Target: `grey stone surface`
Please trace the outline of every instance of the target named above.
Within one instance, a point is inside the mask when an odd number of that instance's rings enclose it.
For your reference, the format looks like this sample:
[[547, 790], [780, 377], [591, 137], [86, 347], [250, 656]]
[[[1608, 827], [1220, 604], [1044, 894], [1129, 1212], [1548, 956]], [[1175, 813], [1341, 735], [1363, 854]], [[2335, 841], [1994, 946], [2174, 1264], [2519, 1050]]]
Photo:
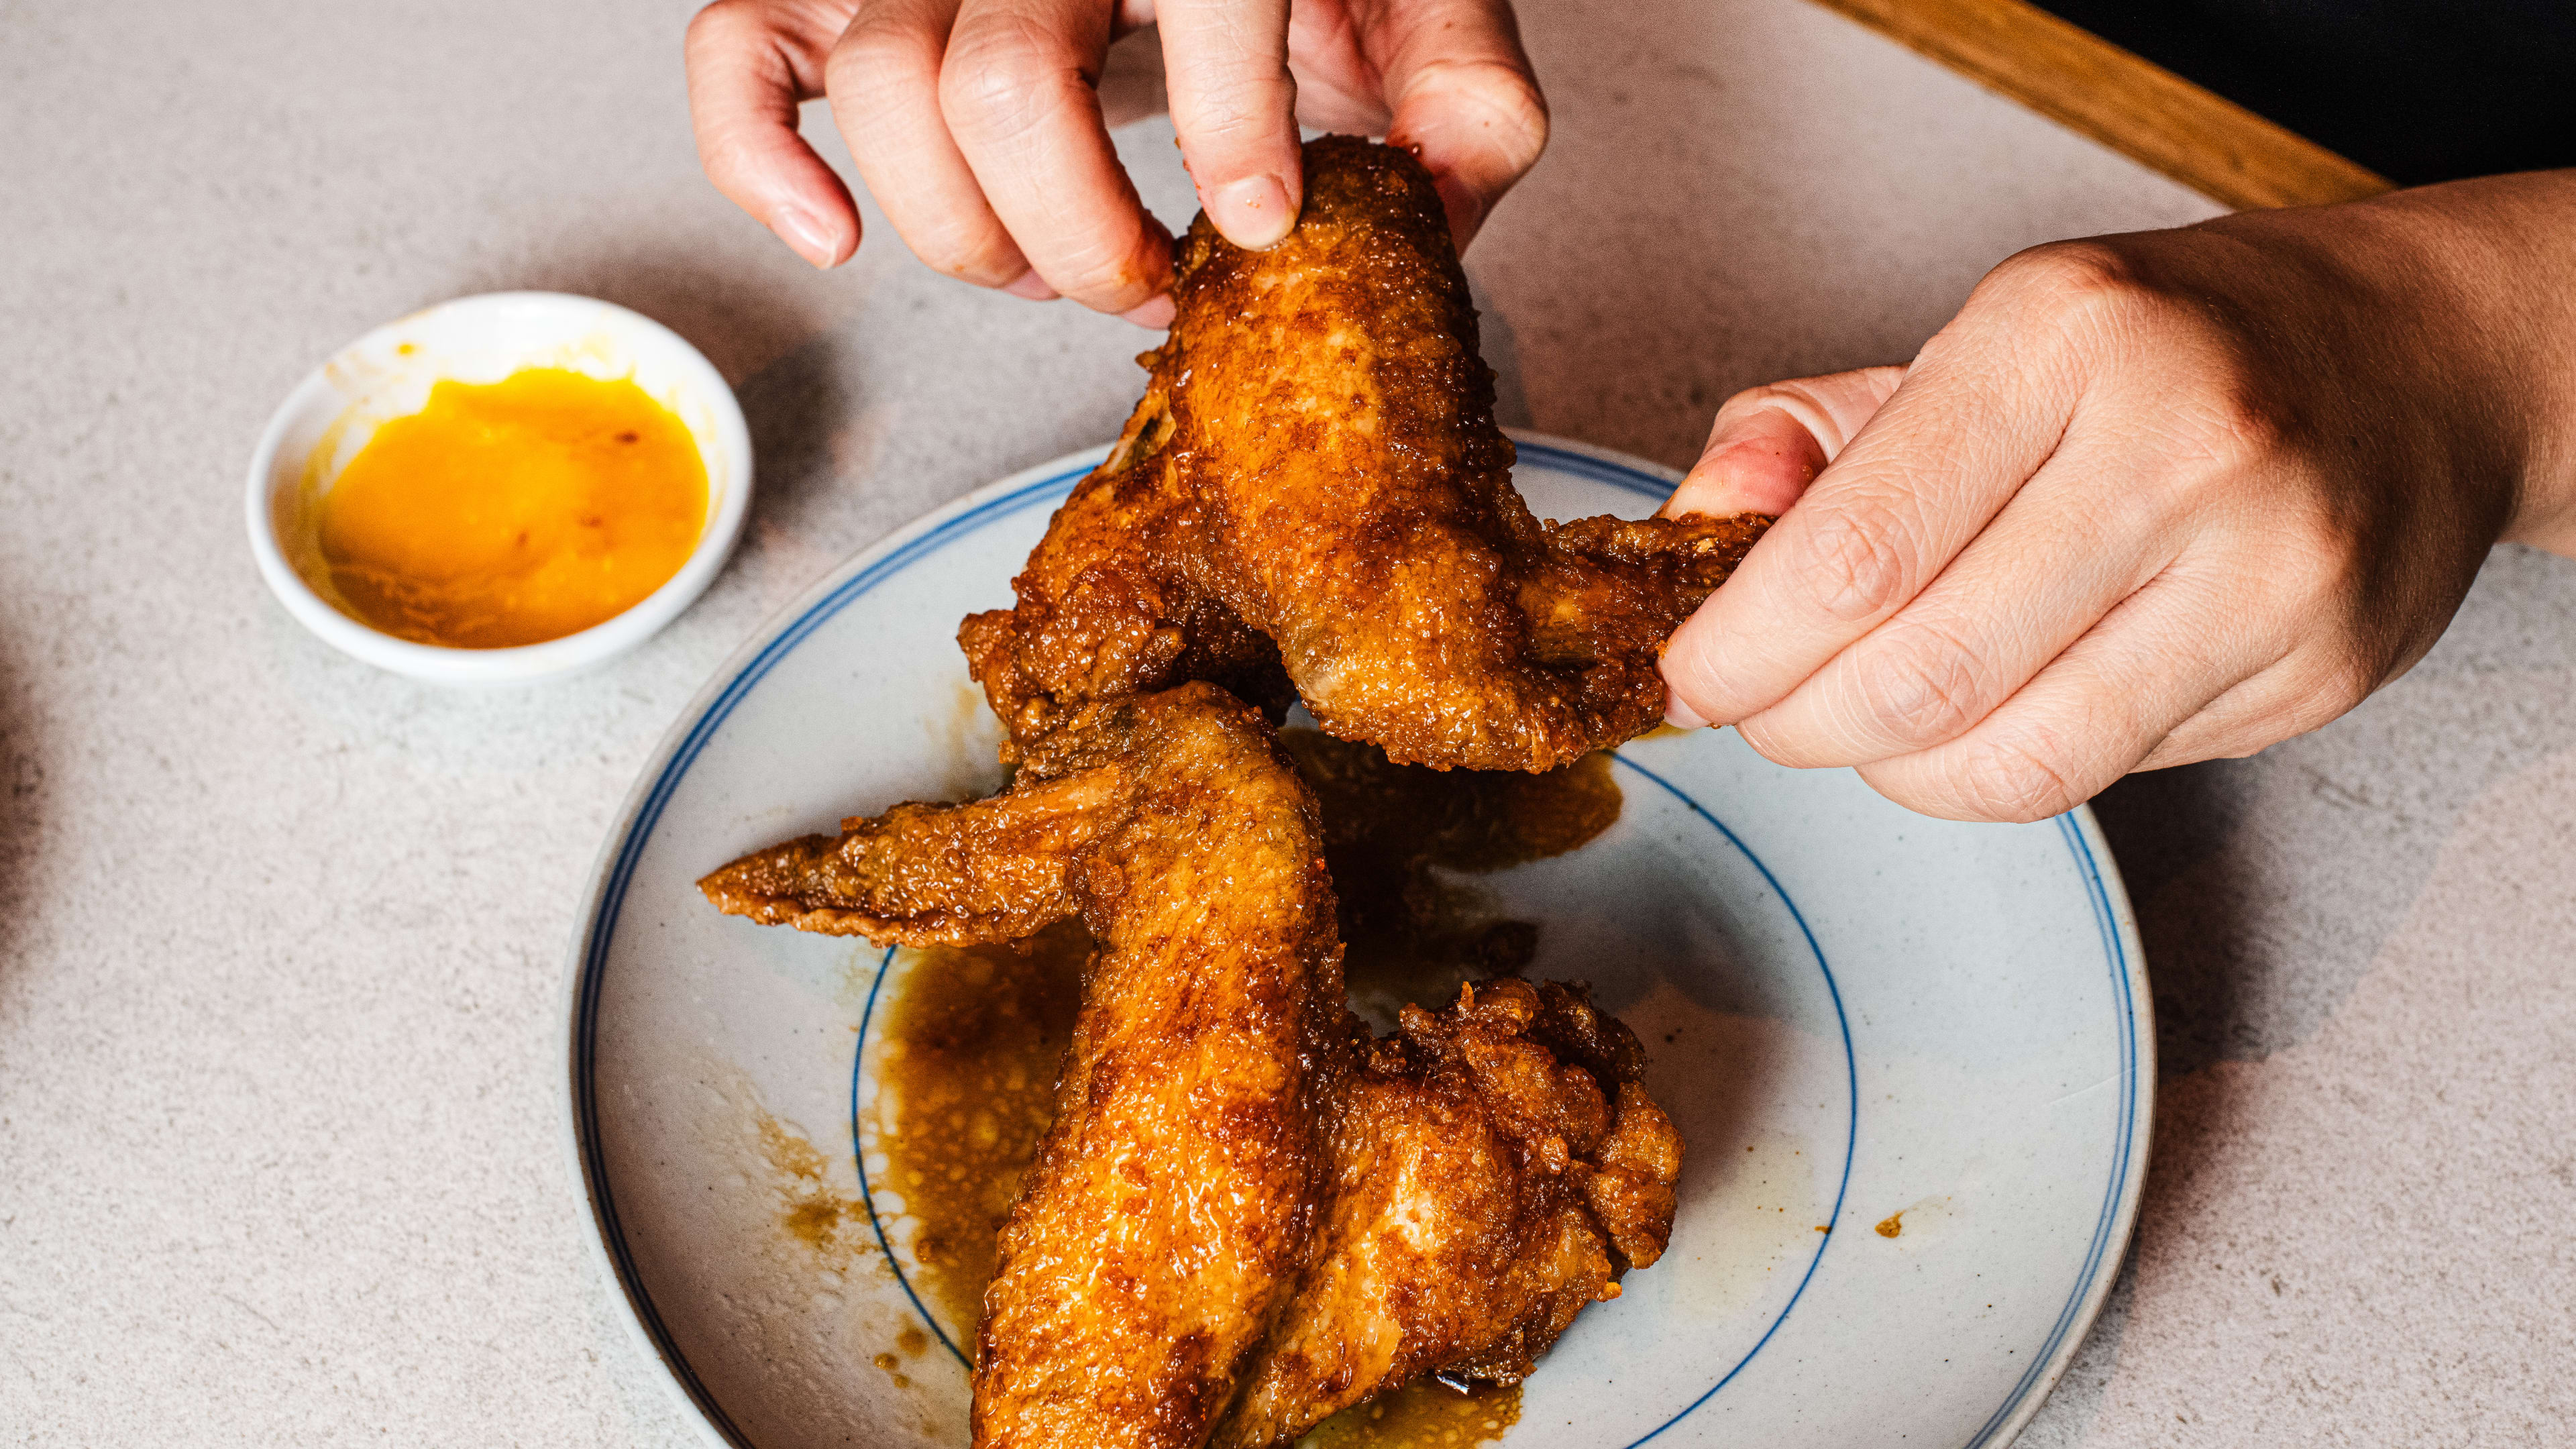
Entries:
[[[719, 200], [697, 175], [678, 80], [683, 3], [78, 5], [0, 0], [0, 959], [0, 1439], [41, 1444], [685, 1444], [689, 1432], [609, 1307], [559, 1137], [561, 956], [593, 851], [646, 750], [708, 673], [765, 615], [853, 549], [962, 490], [1112, 433], [1133, 394], [1139, 332], [1061, 304], [1039, 308], [932, 278], [880, 226], [850, 268], [817, 276]], [[2128, 781], [2101, 802], [2148, 933], [2168, 1075], [2147, 1210], [2113, 1309], [2030, 1437], [2042, 1445], [2539, 1441], [2570, 1416], [2569, 1133], [2576, 795], [2576, 566], [2503, 550], [2433, 657], [2350, 719], [2258, 758]], [[1523, 19], [1556, 105], [1557, 144], [1469, 258], [1513, 420], [1682, 464], [1726, 392], [1773, 377], [1907, 356], [1994, 260], [2049, 237], [2190, 221], [2206, 203], [1798, 0], [1533, 1]], [[758, 436], [762, 489], [743, 553], [701, 605], [628, 661], [559, 686], [470, 696], [418, 688], [334, 656], [267, 599], [240, 536], [240, 472], [268, 410], [321, 355], [369, 326], [446, 296], [505, 287], [564, 287], [635, 305], [694, 339], [738, 385]], [[1121, 132], [1151, 205], [1172, 221], [1191, 209], [1165, 126], [1148, 118]]]

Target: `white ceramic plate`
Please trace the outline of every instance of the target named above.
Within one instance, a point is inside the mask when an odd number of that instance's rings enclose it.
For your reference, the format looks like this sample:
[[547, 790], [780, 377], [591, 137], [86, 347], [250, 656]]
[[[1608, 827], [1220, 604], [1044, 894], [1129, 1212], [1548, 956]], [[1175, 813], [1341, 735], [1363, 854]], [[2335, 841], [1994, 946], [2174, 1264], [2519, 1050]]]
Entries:
[[[1611, 831], [1576, 853], [1481, 879], [1515, 914], [1544, 922], [1534, 976], [1586, 978], [1650, 1048], [1649, 1087], [1678, 1121], [1688, 1148], [1673, 1247], [1616, 1302], [1588, 1308], [1527, 1384], [1511, 1445], [1609, 1449], [1645, 1444], [1998, 1446], [2012, 1437], [2061, 1373], [2106, 1294], [2129, 1232], [2146, 1159], [2153, 1063], [2141, 954], [2126, 897], [2088, 812], [2023, 827], [1938, 823], [1893, 807], [1848, 773], [1772, 767], [1726, 731], [1632, 742], [1616, 757], [1625, 810]], [[908, 1278], [900, 1206], [862, 1180], [856, 1121], [873, 1084], [869, 1032], [888, 956], [861, 943], [760, 928], [709, 909], [692, 881], [745, 851], [911, 798], [960, 798], [996, 787], [995, 726], [968, 685], [952, 634], [965, 612], [999, 605], [1055, 505], [1102, 454], [1095, 449], [984, 488], [868, 549], [771, 623], [691, 705], [642, 774], [601, 854], [572, 949], [571, 1130], [603, 1251], [636, 1327], [717, 1442], [773, 1448], [966, 1444], [962, 1325], [935, 1321]], [[1669, 472], [1577, 445], [1524, 436], [1517, 479], [1542, 516], [1649, 512], [1676, 480]]]

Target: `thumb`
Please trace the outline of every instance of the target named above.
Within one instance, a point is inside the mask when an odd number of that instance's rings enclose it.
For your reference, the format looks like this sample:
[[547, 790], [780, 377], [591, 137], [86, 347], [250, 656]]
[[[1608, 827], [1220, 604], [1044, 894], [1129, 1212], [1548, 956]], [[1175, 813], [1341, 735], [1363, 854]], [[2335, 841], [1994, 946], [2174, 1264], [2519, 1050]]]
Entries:
[[1702, 455], [1659, 513], [1667, 517], [1785, 512], [1896, 389], [1907, 369], [1897, 366], [1879, 366], [1761, 386], [1736, 394], [1721, 405]]
[[1157, 7], [1172, 118], [1184, 159], [1212, 225], [1235, 245], [1258, 250], [1276, 244], [1293, 228], [1302, 198], [1300, 143], [1295, 117], [1296, 84], [1287, 67], [1288, 0], [1162, 0]]

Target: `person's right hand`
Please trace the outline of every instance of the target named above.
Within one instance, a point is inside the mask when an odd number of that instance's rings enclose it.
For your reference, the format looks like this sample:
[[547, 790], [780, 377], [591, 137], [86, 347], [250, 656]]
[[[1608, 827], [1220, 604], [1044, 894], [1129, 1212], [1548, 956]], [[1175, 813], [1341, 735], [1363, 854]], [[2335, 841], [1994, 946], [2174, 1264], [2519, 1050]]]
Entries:
[[1061, 295], [1155, 328], [1169, 322], [1171, 242], [1117, 162], [1093, 87], [1114, 36], [1152, 22], [1160, 25], [1174, 128], [1203, 205], [1220, 232], [1242, 247], [1268, 247], [1292, 227], [1302, 194], [1297, 124], [1381, 134], [1416, 152], [1437, 180], [1461, 246], [1545, 145], [1547, 116], [1506, 0], [1140, 0], [715, 0], [691, 23], [687, 51], [692, 122], [705, 169], [720, 190], [819, 268], [845, 261], [859, 246], [860, 218], [845, 185], [796, 132], [799, 101], [825, 96], [866, 186], [907, 244], [929, 265], [964, 280], [1041, 300]]
[[2251, 753], [2335, 718], [2415, 663], [2440, 635], [2498, 535], [2576, 555], [2576, 170], [2455, 183], [2342, 206], [2239, 214], [2188, 228], [2047, 245], [2001, 264], [1911, 363], [1755, 388], [1721, 407], [1705, 456], [1666, 506], [1669, 513], [1775, 512], [1780, 520], [1671, 641], [1663, 660], [1676, 723], [1732, 723], [1760, 754], [1791, 767], [1849, 766], [1898, 804], [1951, 819], [2034, 820], [2072, 808], [2128, 772]]

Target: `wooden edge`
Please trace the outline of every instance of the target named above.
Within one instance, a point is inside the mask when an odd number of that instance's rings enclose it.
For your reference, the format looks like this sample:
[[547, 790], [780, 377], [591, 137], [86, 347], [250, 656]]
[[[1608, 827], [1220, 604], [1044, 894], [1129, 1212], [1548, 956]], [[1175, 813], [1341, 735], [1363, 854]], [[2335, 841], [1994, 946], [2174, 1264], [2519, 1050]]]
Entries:
[[2361, 199], [2395, 189], [2391, 181], [2023, 0], [1815, 0], [2231, 208], [2246, 209], [2319, 204]]

